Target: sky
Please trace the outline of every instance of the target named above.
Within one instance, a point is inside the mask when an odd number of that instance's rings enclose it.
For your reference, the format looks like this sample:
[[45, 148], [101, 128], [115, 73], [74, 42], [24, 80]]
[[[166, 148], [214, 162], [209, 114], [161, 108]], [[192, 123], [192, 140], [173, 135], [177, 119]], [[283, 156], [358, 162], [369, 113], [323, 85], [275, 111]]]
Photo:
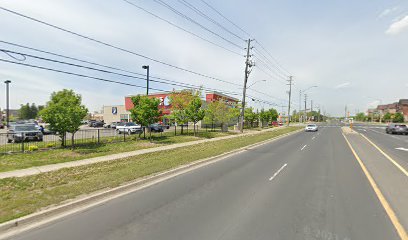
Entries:
[[[294, 79], [291, 108], [299, 110], [299, 101], [304, 109], [304, 95], [299, 99], [299, 91], [307, 89], [307, 109], [312, 105], [333, 116], [342, 116], [346, 105], [351, 114], [364, 111], [381, 103], [391, 103], [408, 97], [408, 0], [335, 0], [331, 1], [271, 0], [223, 0], [185, 0], [204, 14], [207, 19], [184, 5], [182, 0], [161, 0], [190, 19], [183, 18], [154, 0], [127, 0], [161, 18], [157, 18], [122, 0], [57, 0], [0, 0], [0, 7], [23, 14], [147, 57], [141, 57], [52, 28], [0, 9], [0, 40], [39, 49], [138, 73], [146, 74], [141, 65], [149, 65], [152, 76], [227, 92], [240, 99], [244, 77], [246, 39], [254, 39], [251, 59], [255, 64], [249, 76], [248, 99], [249, 105], [259, 109], [274, 107], [280, 112], [285, 111], [288, 105], [288, 87], [285, 82], [290, 74]], [[11, 109], [28, 102], [43, 105], [48, 101], [52, 92], [67, 88], [81, 94], [84, 103], [90, 111], [98, 111], [105, 105], [124, 105], [124, 96], [147, 92], [144, 88], [99, 81], [98, 80], [32, 68], [0, 61], [0, 81], [11, 79], [10, 94]], [[0, 60], [4, 60], [33, 65], [141, 86], [146, 86], [143, 74], [137, 79], [55, 63], [0, 51]], [[0, 48], [77, 64], [85, 64], [13, 46], [0, 42]], [[182, 87], [152, 82], [150, 92], [177, 89]], [[0, 90], [0, 107], [5, 109], [5, 90]], [[200, 37], [194, 36], [162, 20], [164, 19]], [[154, 59], [176, 67], [171, 67], [148, 59]], [[180, 68], [195, 72], [199, 75], [180, 70]], [[209, 7], [210, 6], [220, 12], [222, 16]], [[198, 37], [204, 38], [212, 43], [203, 40]]]

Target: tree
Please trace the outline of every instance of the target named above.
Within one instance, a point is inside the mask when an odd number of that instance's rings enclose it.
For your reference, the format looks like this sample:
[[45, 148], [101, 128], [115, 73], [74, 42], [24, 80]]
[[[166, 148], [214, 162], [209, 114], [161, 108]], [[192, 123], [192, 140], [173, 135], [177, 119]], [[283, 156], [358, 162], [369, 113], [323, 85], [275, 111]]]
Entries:
[[31, 107], [29, 103], [24, 104], [26, 105], [21, 105], [20, 109], [19, 110], [19, 118], [23, 120], [33, 119], [37, 118], [38, 113], [39, 111], [37, 107], [33, 102], [31, 105]]
[[268, 112], [263, 109], [262, 108], [259, 114], [259, 118], [260, 118], [262, 122], [262, 126], [263, 128], [263, 124], [264, 122], [268, 123], [270, 121], [271, 117], [271, 116]]
[[196, 123], [200, 121], [204, 118], [205, 114], [205, 110], [203, 109], [202, 108], [202, 101], [199, 96], [195, 96], [195, 98], [187, 105], [186, 112], [187, 117], [188, 115], [189, 120], [193, 122], [194, 124], [194, 136], [196, 136]]
[[390, 121], [392, 119], [392, 115], [390, 113], [386, 113], [385, 115], [384, 113], [383, 120], [386, 121]]
[[361, 113], [357, 113], [355, 117], [355, 120], [360, 121], [365, 121], [366, 117], [364, 113], [360, 112]]
[[254, 112], [252, 107], [248, 108], [246, 108], [245, 111], [245, 115], [244, 117], [246, 122], [250, 124], [250, 127], [253, 127], [253, 123], [257, 120], [258, 116], [258, 114]]
[[394, 114], [393, 117], [393, 122], [396, 123], [400, 123], [404, 122], [404, 117], [402, 113], [398, 112]]
[[270, 120], [272, 121], [276, 121], [278, 117], [278, 113], [276, 109], [272, 108], [268, 110], [268, 114], [270, 115]]
[[130, 111], [131, 113], [131, 117], [133, 121], [138, 123], [145, 127], [149, 127], [150, 125], [159, 121], [161, 116], [162, 112], [158, 107], [161, 101], [157, 98], [150, 98], [147, 96], [143, 96], [139, 95], [131, 98], [131, 100], [134, 106]]
[[50, 101], [48, 102], [43, 110], [41, 110], [40, 115], [45, 122], [49, 123], [49, 129], [58, 133], [62, 141], [62, 146], [65, 146], [65, 137], [67, 132], [72, 134], [72, 148], [74, 148], [74, 134], [78, 131], [82, 121], [87, 114], [88, 110], [85, 106], [81, 104], [82, 98], [80, 94], [75, 94], [73, 90], [64, 89], [64, 90], [57, 92], [53, 92], [51, 95]]
[[[170, 103], [172, 107], [172, 116], [178, 125], [179, 124], [187, 124], [189, 120], [189, 117], [186, 112], [186, 108], [187, 108], [189, 104], [195, 97], [200, 96], [200, 92], [198, 91], [195, 92], [193, 89], [185, 89], [187, 90], [177, 91], [173, 91], [170, 96]], [[183, 126], [181, 132], [183, 135]]]

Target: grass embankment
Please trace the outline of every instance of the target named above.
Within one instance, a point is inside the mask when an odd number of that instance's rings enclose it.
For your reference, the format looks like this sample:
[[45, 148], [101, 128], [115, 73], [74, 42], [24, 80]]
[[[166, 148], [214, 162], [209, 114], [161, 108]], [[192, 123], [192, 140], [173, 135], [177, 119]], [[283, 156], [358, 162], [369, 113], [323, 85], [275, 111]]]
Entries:
[[203, 143], [192, 146], [179, 148], [162, 152], [151, 153], [109, 162], [100, 163], [79, 167], [63, 169], [56, 171], [27, 177], [2, 179], [0, 183], [0, 223], [32, 213], [50, 205], [57, 204], [84, 194], [88, 194], [98, 190], [116, 187], [122, 184], [144, 176], [163, 171], [201, 159], [214, 156], [281, 135], [299, 129], [300, 127], [279, 128], [275, 131], [266, 132], [251, 136], [244, 136], [220, 141]]
[[77, 147], [73, 150], [69, 149], [52, 149], [44, 151], [40, 151], [24, 153], [18, 153], [6, 155], [0, 155], [0, 172], [10, 171], [14, 170], [59, 163], [79, 160], [118, 153], [126, 152], [172, 144], [193, 141], [208, 138], [212, 138], [235, 134], [234, 132], [200, 132], [197, 137], [192, 136], [193, 133], [183, 135], [171, 136], [166, 136], [164, 133], [162, 137], [155, 135], [150, 142], [150, 140], [136, 139], [136, 136], [132, 136], [133, 140], [129, 138], [127, 142], [108, 143], [81, 145]]

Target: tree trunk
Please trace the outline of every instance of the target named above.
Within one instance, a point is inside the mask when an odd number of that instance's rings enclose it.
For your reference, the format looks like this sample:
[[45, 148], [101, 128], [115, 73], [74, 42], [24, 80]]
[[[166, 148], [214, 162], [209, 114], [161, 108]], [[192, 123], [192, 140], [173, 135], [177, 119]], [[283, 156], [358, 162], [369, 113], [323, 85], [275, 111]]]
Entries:
[[72, 149], [73, 151], [75, 147], [74, 140], [74, 134], [76, 133], [72, 133], [71, 140]]
[[194, 122], [194, 138], [196, 135], [196, 122]]

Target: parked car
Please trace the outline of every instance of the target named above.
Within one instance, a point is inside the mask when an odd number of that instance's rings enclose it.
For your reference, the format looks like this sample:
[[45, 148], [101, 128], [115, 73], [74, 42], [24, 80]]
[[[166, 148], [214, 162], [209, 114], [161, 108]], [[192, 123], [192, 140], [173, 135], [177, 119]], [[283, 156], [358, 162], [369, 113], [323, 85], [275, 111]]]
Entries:
[[143, 130], [141, 125], [131, 122], [124, 122], [117, 125], [116, 128], [117, 133], [126, 133], [130, 135], [131, 134], [135, 133], [139, 134], [143, 133]]
[[151, 124], [149, 127], [149, 131], [154, 132], [163, 132], [164, 130], [164, 126], [163, 126], [159, 124]]
[[273, 121], [272, 124], [272, 126], [276, 127], [280, 125], [279, 124], [277, 121]]
[[95, 121], [91, 123], [91, 127], [97, 128], [100, 127], [104, 127], [104, 122], [102, 121]]
[[404, 124], [398, 124], [392, 123], [388, 125], [385, 130], [387, 134], [403, 134], [408, 135], [408, 127]]
[[36, 128], [34, 124], [15, 124], [17, 125], [13, 125], [8, 129], [7, 134], [8, 142], [14, 142], [14, 143], [33, 140], [34, 141], [43, 141], [43, 133], [39, 130]]
[[318, 126], [315, 124], [308, 124], [305, 128], [305, 132], [317, 132], [318, 130]]
[[88, 122], [88, 126], [91, 127], [92, 127], [93, 123], [97, 121], [95, 120], [89, 120]]
[[110, 123], [105, 123], [103, 127], [106, 128], [110, 128], [115, 129], [117, 125], [121, 123], [122, 122], [112, 122]]

